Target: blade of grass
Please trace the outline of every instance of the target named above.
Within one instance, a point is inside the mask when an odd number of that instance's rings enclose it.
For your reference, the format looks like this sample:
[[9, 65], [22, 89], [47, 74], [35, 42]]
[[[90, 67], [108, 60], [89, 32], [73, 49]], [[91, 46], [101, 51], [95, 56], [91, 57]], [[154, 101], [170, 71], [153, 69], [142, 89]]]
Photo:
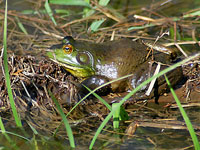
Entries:
[[[146, 24], [142, 26], [137, 26], [128, 28], [128, 31], [132, 30], [136, 30], [143, 29], [150, 27], [157, 26], [157, 24], [151, 23], [147, 24]], [[182, 20], [180, 18], [174, 17], [170, 19], [173, 19], [171, 20], [175, 22], [176, 21]]]
[[[75, 104], [77, 105], [73, 106], [73, 108], [67, 113], [66, 117], [69, 116], [72, 111], [83, 101], [90, 95], [93, 93], [94, 96], [97, 96], [97, 98], [100, 98], [98, 96], [99, 95], [95, 94], [95, 90], [96, 91], [101, 88], [114, 82], [117, 81], [124, 79], [133, 75], [128, 75], [123, 77], [122, 77], [111, 81], [102, 85], [95, 89], [91, 91], [88, 87], [88, 90], [90, 90], [90, 93], [89, 93], [85, 96], [77, 103]], [[104, 100], [103, 101], [103, 98], [101, 102], [105, 104], [110, 111], [112, 110], [111, 106]], [[62, 123], [62, 121], [60, 124], [56, 129], [53, 134], [55, 136], [59, 129]]]
[[127, 78], [133, 75], [131, 74], [129, 75], [127, 75], [119, 78], [106, 83], [93, 90], [85, 96], [71, 109], [66, 116], [68, 116], [76, 107], [90, 95], [99, 89], [114, 82]]
[[129, 120], [129, 116], [124, 107], [122, 105], [120, 108], [120, 121], [124, 121]]
[[88, 86], [83, 85], [89, 92], [92, 92], [91, 95], [92, 94], [98, 99], [99, 99], [111, 112], [112, 108], [104, 99], [94, 92], [93, 93], [92, 91], [92, 90], [87, 87]]
[[3, 61], [4, 65], [5, 77], [6, 85], [8, 93], [10, 103], [13, 114], [16, 124], [18, 127], [22, 127], [22, 124], [17, 112], [15, 105], [15, 103], [13, 97], [12, 91], [10, 83], [9, 71], [8, 67], [8, 63], [7, 48], [7, 0], [6, 1], [5, 10], [4, 25], [4, 31], [3, 44], [4, 48], [3, 55]]
[[[73, 106], [73, 108], [67, 113], [66, 117], [69, 116], [72, 111], [83, 101], [90, 95], [93, 93], [94, 96], [97, 96], [97, 94], [95, 94], [95, 90], [96, 91], [101, 88], [114, 82], [127, 78], [133, 75], [128, 75], [117, 79], [116, 79], [104, 84], [93, 90], [92, 91], [88, 88], [90, 91], [90, 93], [89, 93], [85, 96], [77, 103], [75, 104], [77, 105]], [[104, 100], [100, 101], [105, 104], [110, 111], [112, 110], [111, 106]], [[60, 124], [54, 132], [53, 135], [55, 136], [59, 129], [62, 123], [62, 121]], [[98, 96], [97, 98], [99, 98]]]
[[82, 0], [49, 0], [49, 3], [53, 4], [66, 5], [72, 5], [79, 6], [83, 6], [91, 8], [90, 4]]
[[141, 88], [152, 81], [150, 80], [154, 80], [153, 79], [158, 77], [174, 69], [179, 66], [180, 66], [185, 63], [199, 56], [200, 56], [200, 53], [197, 53], [196, 55], [189, 57], [169, 67], [165, 69], [156, 75], [143, 82], [128, 94], [122, 99], [116, 107], [116, 108], [111, 111], [101, 124], [97, 130], [93, 138], [89, 147], [89, 149], [92, 149], [95, 142], [98, 136], [107, 123], [111, 118], [113, 114], [116, 110], [119, 107], [134, 94]]
[[51, 19], [54, 24], [54, 25], [58, 25], [57, 24], [53, 16], [53, 13], [49, 5], [49, 4], [48, 0], [46, 0], [45, 3], [45, 5], [44, 5], [47, 12]]
[[58, 102], [51, 92], [52, 91], [49, 91], [48, 90], [49, 94], [56, 105], [57, 108], [60, 114], [65, 125], [66, 131], [69, 138], [70, 144], [70, 146], [73, 148], [75, 148], [75, 144], [73, 135], [72, 130], [68, 122], [68, 120], [67, 120], [65, 115]]
[[3, 123], [1, 117], [0, 118], [0, 126], [2, 134], [4, 134], [4, 135], [9, 142], [11, 141], [10, 137], [6, 134], [6, 131]]
[[102, 20], [98, 20], [93, 22], [92, 23], [90, 26], [90, 28], [92, 32], [96, 32], [104, 21], [106, 20], [104, 19], [100, 19]]
[[192, 138], [192, 140], [194, 144], [195, 150], [200, 150], [200, 145], [197, 137], [195, 133], [194, 128], [193, 128], [191, 123], [186, 113], [181, 104], [181, 103], [172, 87], [166, 75], [164, 75], [165, 77], [165, 79], [167, 83], [174, 98], [177, 104], [182, 116], [183, 116], [184, 119], [190, 134]]
[[[117, 107], [118, 106], [118, 103], [114, 103], [112, 104], [112, 108], [114, 110], [116, 109], [116, 111], [113, 113], [113, 127], [114, 129], [118, 129], [119, 128], [119, 120], [120, 120], [120, 107]], [[116, 107], [117, 107], [117, 108]]]
[[[102, 98], [94, 92], [84, 85], [83, 86], [90, 92], [92, 92], [93, 95], [98, 99], [111, 111], [112, 109], [112, 107]], [[53, 136], [56, 136], [57, 133], [60, 128], [62, 123], [64, 122], [62, 120], [59, 125], [56, 129], [53, 134]], [[68, 116], [68, 115], [67, 114], [67, 116]]]
[[[93, 14], [95, 11], [90, 9], [90, 8], [87, 7], [83, 9], [83, 17], [87, 17], [91, 15], [89, 14]], [[83, 0], [87, 3], [90, 4], [90, 0]]]
[[181, 40], [181, 36], [179, 32], [177, 30], [175, 34], [174, 27], [170, 27], [170, 31], [169, 29], [170, 33], [170, 35], [172, 40], [175, 39], [174, 35], [176, 35], [176, 39], [179, 40]]
[[65, 14], [67, 17], [70, 13], [70, 11], [65, 9], [55, 9], [55, 12], [59, 14]]
[[[84, 13], [83, 17], [87, 17], [90, 16], [95, 13], [95, 9], [96, 7], [95, 5], [92, 9], [90, 8], [86, 8], [84, 9]], [[99, 5], [104, 6], [106, 6], [109, 2], [111, 0], [100, 0], [99, 3]], [[85, 0], [86, 3], [90, 4], [90, 0]]]
[[1, 128], [0, 132], [5, 136], [7, 140], [11, 145], [13, 148], [13, 149], [17, 150], [20, 148], [18, 147], [17, 147], [15, 142], [11, 140], [12, 139], [8, 136], [7, 132], [8, 133], [5, 129], [4, 125], [2, 121], [2, 119], [0, 116], [0, 128]]
[[157, 26], [155, 24], [149, 23], [151, 24], [147, 24], [142, 26], [137, 26], [128, 28], [128, 31], [135, 30], [144, 29], [150, 27]]
[[104, 6], [109, 5], [107, 4], [111, 1], [109, 0], [100, 0], [99, 3], [99, 5]]
[[34, 134], [32, 139], [34, 144], [34, 148], [35, 150], [39, 150], [38, 145], [38, 141], [37, 143], [36, 136]]
[[[113, 127], [115, 128], [119, 128], [119, 120], [128, 120], [129, 118], [127, 113], [123, 107], [119, 107], [121, 108], [113, 115]], [[93, 95], [99, 100], [111, 111], [112, 111], [112, 110], [116, 105], [118, 103], [114, 103], [113, 102], [112, 107], [101, 97], [97, 94], [88, 88], [87, 86], [83, 85], [89, 92], [92, 92]]]
[[196, 10], [198, 11], [195, 11], [191, 13], [184, 15], [183, 18], [193, 17], [196, 16], [200, 16], [200, 10]]
[[[29, 141], [31, 140], [27, 138], [18, 134], [12, 132], [6, 131], [4, 132], [7, 134], [13, 135], [17, 137], [18, 137], [27, 141]], [[15, 142], [10, 139], [12, 144], [13, 143]], [[0, 130], [1, 132], [3, 131], [1, 130]]]
[[17, 23], [19, 27], [22, 31], [24, 34], [28, 35], [28, 33], [21, 22], [20, 21], [18, 17], [15, 17], [17, 21]]
[[35, 135], [38, 135], [38, 133], [36, 129], [28, 122], [27, 123]]
[[90, 2], [90, 0], [84, 0], [85, 2], [89, 4]]
[[24, 10], [20, 12], [25, 15], [26, 15], [39, 14], [37, 13], [46, 14], [47, 13], [45, 9], [41, 9], [43, 10], [37, 10], [39, 11], [33, 10]]

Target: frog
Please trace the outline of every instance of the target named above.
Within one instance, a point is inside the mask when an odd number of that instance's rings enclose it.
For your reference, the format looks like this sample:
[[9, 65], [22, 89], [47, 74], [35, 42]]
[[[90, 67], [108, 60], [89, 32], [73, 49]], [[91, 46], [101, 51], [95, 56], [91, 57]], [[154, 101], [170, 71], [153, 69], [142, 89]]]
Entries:
[[[177, 59], [176, 57], [176, 53], [172, 50], [161, 45], [152, 45], [140, 39], [138, 40], [133, 40], [129, 38], [122, 38], [118, 40], [108, 41], [102, 43], [98, 43], [86, 41], [76, 40], [71, 36], [65, 36], [60, 44], [57, 44], [50, 47], [46, 55], [53, 61], [63, 67], [67, 71], [77, 78], [81, 78], [82, 80], [79, 87], [80, 91], [85, 91], [85, 86], [89, 87], [92, 90], [110, 81], [129, 75], [128, 77], [112, 83], [107, 86], [101, 93], [107, 93], [106, 91], [117, 93], [119, 93], [134, 89], [135, 88], [144, 81], [152, 76], [153, 76], [159, 61], [160, 65], [160, 71], [175, 63]], [[149, 84], [141, 88], [139, 92], [135, 94], [136, 99], [144, 99], [161, 95], [169, 89], [164, 77], [165, 76], [161, 76], [156, 79], [155, 85], [149, 94], [146, 94], [147, 89], [149, 88]], [[182, 67], [177, 67], [177, 68], [167, 73], [166, 75], [171, 83], [172, 87], [179, 83], [183, 77]], [[157, 50], [162, 49], [166, 50], [165, 52]]]

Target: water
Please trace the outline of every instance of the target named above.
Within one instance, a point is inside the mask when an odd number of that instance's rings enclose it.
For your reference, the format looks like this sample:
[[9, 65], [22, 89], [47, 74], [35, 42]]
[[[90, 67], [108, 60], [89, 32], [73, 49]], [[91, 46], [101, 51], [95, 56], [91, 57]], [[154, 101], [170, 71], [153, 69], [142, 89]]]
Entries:
[[[116, 132], [114, 134], [112, 128], [109, 124], [107, 127], [107, 131], [104, 131], [99, 137], [95, 144], [94, 149], [131, 149], [141, 150], [150, 149], [179, 149], [189, 147], [188, 149], [194, 149], [192, 146], [192, 141], [187, 129], [165, 129], [156, 127], [142, 126], [138, 127], [134, 136], [128, 139], [124, 133], [126, 128], [130, 123], [123, 126], [120, 133]], [[162, 17], [180, 17], [184, 13], [192, 9], [198, 8], [200, 2], [197, 0], [165, 0], [161, 1], [157, 0], [151, 1], [147, 0], [143, 1], [135, 0], [112, 0], [110, 5], [119, 10], [124, 15], [140, 14], [142, 8], [148, 9], [158, 14]], [[29, 127], [26, 127], [24, 131], [15, 128], [15, 124], [13, 121], [12, 124], [5, 123], [6, 130], [20, 135], [28, 139], [24, 139], [18, 136], [8, 134], [10, 138], [13, 142], [10, 143], [2, 133], [0, 136], [0, 149], [11, 149], [12, 147], [11, 143], [15, 143], [19, 149], [37, 149], [35, 148], [44, 149], [69, 149], [69, 145], [64, 128], [63, 129], [63, 137], [53, 138], [50, 133], [39, 132], [39, 135], [34, 135], [32, 131]], [[161, 108], [161, 112], [169, 116], [164, 117], [158, 115], [150, 110], [145, 109], [142, 111], [134, 110], [132, 114], [132, 121], [136, 121], [141, 122], [145, 121], [149, 123], [149, 126], [152, 121], [158, 122], [154, 119], [163, 119], [163, 127], [164, 125], [164, 120], [169, 118], [180, 121], [184, 123], [178, 109], [170, 110], [165, 109], [160, 105], [155, 106]], [[33, 20], [28, 20], [28, 22], [24, 24], [27, 29], [29, 34], [36, 37], [27, 39], [28, 43], [22, 39], [22, 49], [27, 50], [22, 52], [26, 54], [32, 53], [31, 44], [39, 46], [45, 45], [50, 37], [42, 34], [41, 31], [32, 26]], [[97, 116], [98, 121], [92, 124], [93, 128], [90, 129], [89, 132], [83, 133], [76, 133], [75, 138], [77, 146], [77, 149], [88, 149], [90, 143], [100, 123]], [[35, 2], [23, 0], [18, 1], [12, 0], [8, 0], [8, 6], [9, 10], [15, 10], [18, 12], [25, 10], [29, 10], [45, 9], [39, 6], [44, 4], [39, 1], [35, 1]], [[178, 31], [184, 30], [180, 36], [180, 40], [184, 40], [188, 39], [190, 41], [195, 39], [192, 38], [192, 29], [196, 29], [195, 31], [197, 40], [199, 40], [199, 23], [197, 23], [188, 27], [190, 29], [184, 28], [184, 22], [191, 21], [186, 19], [179, 23], [178, 24]], [[193, 124], [198, 127], [200, 123], [200, 119], [199, 115], [200, 109], [199, 107], [191, 107], [191, 109], [186, 109], [190, 119]], [[15, 43], [16, 37], [20, 39], [22, 35], [21, 30], [17, 27], [15, 27], [16, 30], [15, 37], [10, 36], [8, 43], [12, 46], [12, 50], [17, 49], [18, 42]], [[189, 54], [196, 53], [199, 49], [198, 44], [188, 44], [180, 46]], [[149, 28], [153, 30], [148, 32], [152, 37], [160, 32], [160, 28]], [[50, 27], [53, 24], [48, 24], [45, 30], [50, 32], [54, 29]], [[44, 19], [45, 17], [41, 15], [32, 15], [35, 17]], [[76, 18], [81, 16], [81, 14], [75, 15], [73, 13], [72, 18]], [[14, 25], [9, 25], [9, 32], [10, 34]], [[62, 6], [62, 8], [69, 9], [69, 6]], [[147, 11], [144, 15], [151, 17]], [[75, 126], [73, 131], [80, 130]], [[76, 26], [76, 30], [80, 30], [80, 26]], [[60, 33], [65, 31], [59, 28]], [[12, 19], [14, 19], [13, 15], [9, 14]], [[51, 6], [56, 8], [60, 6]], [[199, 127], [197, 132], [199, 136]], [[155, 18], [159, 18], [157, 15]], [[49, 124], [51, 127], [53, 124]], [[63, 15], [60, 19], [62, 20]], [[2, 10], [3, 5], [1, 7]]]

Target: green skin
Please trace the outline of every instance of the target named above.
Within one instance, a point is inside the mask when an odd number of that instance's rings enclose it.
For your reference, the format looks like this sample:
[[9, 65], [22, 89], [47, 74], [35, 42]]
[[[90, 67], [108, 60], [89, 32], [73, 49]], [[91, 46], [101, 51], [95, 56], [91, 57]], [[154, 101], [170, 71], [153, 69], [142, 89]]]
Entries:
[[[141, 41], [133, 41], [130, 39], [123, 39], [115, 41], [111, 41], [100, 44], [82, 41], [75, 41], [72, 37], [68, 36], [63, 39], [62, 44], [55, 45], [50, 48], [52, 51], [47, 52], [47, 56], [52, 60], [62, 66], [68, 71], [72, 74], [77, 77], [84, 78], [88, 79], [97, 75], [98, 78], [106, 78], [109, 80], [115, 79], [126, 75], [133, 74], [133, 76], [129, 78], [112, 83], [111, 86], [113, 92], [121, 92], [125, 91], [129, 88], [134, 88], [149, 77], [149, 74], [153, 76], [156, 66], [154, 63], [151, 70], [148, 68], [150, 67], [149, 63], [152, 59], [152, 52], [147, 59], [147, 56], [150, 48]], [[173, 59], [171, 55], [167, 54], [154, 50], [153, 53], [154, 60], [168, 65], [172, 64]], [[174, 86], [182, 78], [183, 77], [181, 68], [177, 68], [176, 70], [172, 71], [167, 74], [168, 77]], [[157, 81], [157, 85], [159, 86], [158, 94], [162, 93], [164, 88], [166, 88], [166, 84], [164, 78], [160, 77]], [[72, 52], [69, 54], [63, 46], [69, 44], [72, 46]], [[166, 68], [166, 66], [162, 65], [161, 68], [162, 69]], [[144, 87], [143, 90], [144, 91], [148, 87]], [[160, 46], [161, 49], [165, 47]]]

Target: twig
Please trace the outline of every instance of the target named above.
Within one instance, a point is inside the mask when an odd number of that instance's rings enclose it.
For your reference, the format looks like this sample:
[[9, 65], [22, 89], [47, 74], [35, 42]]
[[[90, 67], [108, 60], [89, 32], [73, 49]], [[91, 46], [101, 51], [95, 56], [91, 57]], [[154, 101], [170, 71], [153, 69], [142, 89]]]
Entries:
[[[16, 16], [23, 19], [32, 21], [36, 22], [40, 22], [41, 24], [41, 22], [45, 24], [49, 23], [47, 24], [54, 24], [50, 21], [48, 21], [40, 19], [33, 17], [31, 17], [23, 15], [20, 14], [20, 15], [15, 12], [17, 11], [8, 11], [8, 15], [15, 16]], [[0, 12], [5, 13], [5, 11], [4, 10], [0, 10]]]
[[176, 44], [180, 45], [193, 44], [199, 44], [200, 46], [200, 41], [181, 41], [183, 42], [178, 42], [174, 43], [176, 42], [168, 43], [162, 44], [167, 47], [169, 46], [172, 46]]
[[3, 64], [3, 57], [4, 49], [4, 45], [1, 51], [0, 62], [0, 63], [2, 67], [2, 72], [5, 78], [5, 74]]
[[44, 30], [39, 26], [35, 23], [33, 23], [34, 25], [46, 35], [49, 35], [55, 37], [59, 39], [63, 39], [63, 37], [59, 35], [49, 32]]
[[100, 19], [106, 16], [102, 15], [98, 15], [100, 16], [91, 16], [79, 19], [74, 20], [65, 24], [60, 27], [63, 28], [64, 28], [72, 24], [79, 23], [77, 22], [82, 22], [86, 20], [93, 20]]
[[31, 98], [31, 97], [25, 85], [21, 79], [20, 81], [28, 97]]
[[[154, 86], [155, 82], [157, 78], [156, 78], [152, 80], [150, 84], [148, 89], [145, 94], [148, 96], [149, 96]], [[157, 65], [158, 64], [154, 73], [154, 75], [158, 74], [160, 70], [161, 65], [158, 61]]]
[[139, 19], [146, 21], [155, 22], [156, 20], [145, 16], [135, 15], [134, 14], [134, 18]]
[[188, 56], [183, 50], [176, 42], [175, 45], [182, 53], [185, 57], [189, 57]]

